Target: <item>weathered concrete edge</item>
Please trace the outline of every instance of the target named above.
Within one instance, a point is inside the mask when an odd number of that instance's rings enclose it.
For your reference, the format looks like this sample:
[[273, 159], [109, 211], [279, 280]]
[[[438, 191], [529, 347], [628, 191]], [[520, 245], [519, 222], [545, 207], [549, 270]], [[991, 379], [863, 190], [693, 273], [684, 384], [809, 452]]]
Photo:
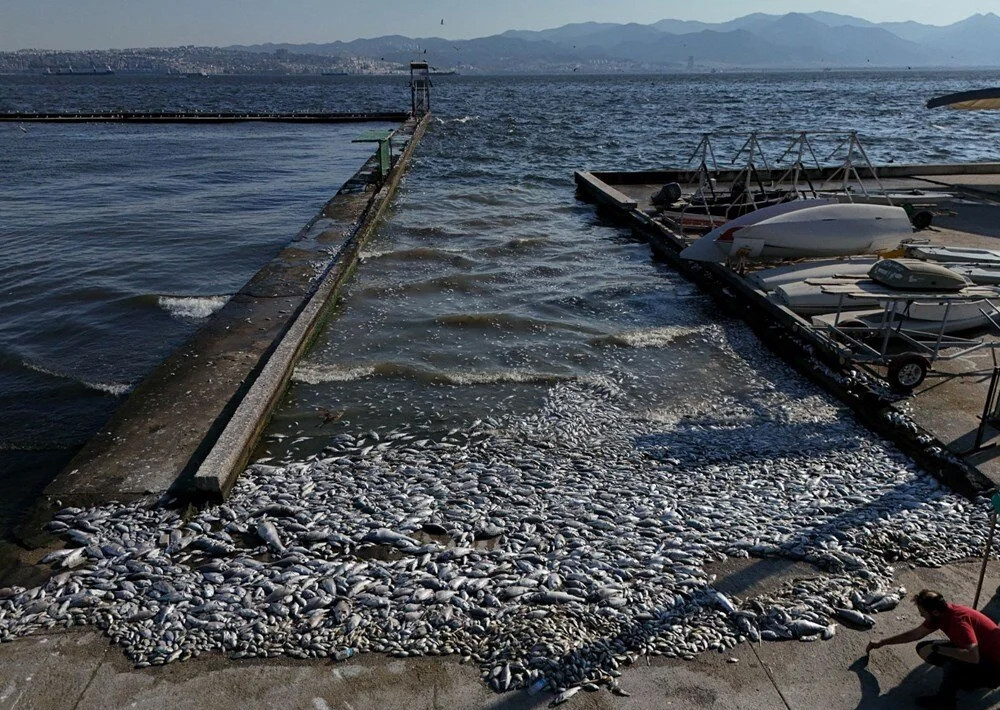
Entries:
[[372, 205], [366, 212], [353, 234], [320, 282], [315, 292], [286, 331], [194, 476], [195, 488], [203, 494], [221, 497], [228, 492], [247, 463], [254, 447], [287, 385], [295, 365], [307, 348], [342, 286], [353, 272], [361, 250], [380, 221], [411, 159], [413, 153], [428, 124], [429, 117], [425, 116], [418, 124], [385, 184], [373, 197]]
[[[926, 176], [1000, 174], [1000, 162], [974, 162], [970, 163], [942, 164], [881, 165], [874, 168], [878, 178], [922, 178]], [[649, 171], [592, 171], [586, 174], [610, 187], [614, 184], [652, 184], [686, 180], [697, 173], [697, 167], [687, 169], [673, 169]], [[805, 167], [799, 179], [828, 180], [842, 172], [841, 166], [826, 166], [821, 168]], [[733, 180], [743, 169], [736, 167], [713, 171], [713, 175], [721, 181]], [[787, 172], [785, 168], [761, 168], [756, 171], [763, 180], [775, 179]], [[857, 171], [861, 178], [873, 178], [869, 166], [855, 165]], [[583, 171], [578, 171], [578, 175], [583, 175]]]
[[692, 262], [680, 258], [679, 254], [684, 245], [680, 239], [639, 210], [623, 208], [602, 192], [607, 186], [592, 173], [587, 181], [578, 171], [575, 176], [578, 189], [589, 200], [648, 239], [653, 251], [668, 262], [682, 275], [700, 287], [728, 312], [744, 319], [762, 342], [797, 371], [822, 387], [850, 408], [861, 422], [875, 433], [889, 440], [940, 481], [962, 495], [972, 497], [983, 494], [993, 488], [991, 480], [975, 466], [955, 455], [935, 434], [912, 423], [907, 427], [884, 415], [891, 403], [875, 385], [863, 377], [845, 378], [837, 375], [843, 364], [812, 332], [803, 329], [789, 313], [760, 296], [747, 282], [722, 265]]
[[597, 194], [601, 195], [601, 200], [615, 207], [622, 209], [632, 209], [638, 207], [638, 202], [634, 200], [595, 177], [592, 173], [582, 171], [577, 173], [578, 179], [586, 182], [593, 188], [598, 191]]

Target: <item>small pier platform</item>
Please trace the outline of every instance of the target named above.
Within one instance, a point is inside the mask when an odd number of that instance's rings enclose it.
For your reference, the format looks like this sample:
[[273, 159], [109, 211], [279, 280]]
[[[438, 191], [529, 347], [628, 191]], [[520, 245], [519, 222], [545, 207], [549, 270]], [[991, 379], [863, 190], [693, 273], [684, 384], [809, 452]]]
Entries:
[[[979, 450], [974, 451], [994, 365], [991, 349], [984, 349], [955, 360], [939, 361], [910, 398], [888, 397], [886, 388], [844, 377], [850, 366], [832, 354], [827, 341], [803, 318], [776, 303], [741, 274], [727, 265], [683, 260], [678, 253], [701, 234], [685, 234], [676, 222], [663, 216], [651, 198], [667, 183], [676, 183], [688, 195], [700, 186], [691, 170], [668, 170], [652, 172], [576, 172], [577, 194], [648, 240], [653, 252], [703, 289], [729, 312], [741, 316], [775, 353], [852, 408], [859, 419], [875, 432], [891, 440], [925, 468], [954, 489], [971, 496], [1000, 485], [1000, 444], [1000, 424], [986, 427]], [[896, 193], [937, 191], [945, 193], [931, 227], [913, 235], [933, 245], [1000, 249], [1000, 162], [948, 165], [892, 165], [875, 167], [882, 189]], [[799, 176], [817, 186], [836, 177], [837, 168], [813, 168]], [[740, 171], [716, 171], [716, 189], [727, 192]], [[759, 171], [763, 182], [778, 178], [778, 171]], [[858, 180], [871, 179], [871, 170], [858, 166]], [[980, 336], [989, 341], [1000, 341], [1000, 334], [987, 333]], [[895, 413], [907, 416], [917, 428], [899, 423], [906, 420]], [[860, 189], [860, 182], [849, 180], [850, 189]]]
[[208, 112], [69, 112], [65, 113], [0, 113], [0, 122], [39, 123], [88, 123], [109, 122], [132, 123], [177, 123], [200, 124], [245, 122], [290, 123], [347, 123], [380, 122], [403, 123], [410, 114], [399, 112], [353, 112], [331, 113], [230, 113]]

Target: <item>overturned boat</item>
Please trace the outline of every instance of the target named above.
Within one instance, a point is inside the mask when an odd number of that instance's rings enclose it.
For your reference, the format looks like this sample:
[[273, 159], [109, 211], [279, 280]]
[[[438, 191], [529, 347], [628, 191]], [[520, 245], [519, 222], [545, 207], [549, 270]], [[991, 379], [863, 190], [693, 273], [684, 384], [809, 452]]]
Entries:
[[680, 256], [690, 260], [722, 263], [728, 258], [748, 258], [771, 259], [814, 257], [829, 257], [880, 253], [898, 248], [903, 240], [912, 237], [913, 229], [906, 211], [899, 207], [883, 205], [840, 203], [832, 200], [820, 199], [785, 203], [753, 212], [723, 225], [695, 241], [681, 252]]

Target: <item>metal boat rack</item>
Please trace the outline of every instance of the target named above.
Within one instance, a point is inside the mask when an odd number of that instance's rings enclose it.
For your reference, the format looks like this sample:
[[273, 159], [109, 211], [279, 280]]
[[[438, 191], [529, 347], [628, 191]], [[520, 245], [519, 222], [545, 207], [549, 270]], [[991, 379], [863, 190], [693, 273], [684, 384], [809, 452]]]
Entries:
[[[987, 340], [985, 336], [978, 338], [961, 337], [947, 333], [953, 305], [957, 303], [983, 302], [988, 308], [979, 307], [979, 312], [985, 317], [995, 333], [1000, 333], [1000, 324], [993, 316], [1000, 316], [1000, 310], [990, 298], [997, 298], [1000, 294], [997, 289], [986, 287], [968, 287], [960, 293], [935, 292], [877, 293], [860, 289], [854, 284], [824, 284], [822, 292], [839, 295], [838, 306], [832, 323], [814, 323], [811, 328], [826, 339], [843, 362], [851, 362], [867, 369], [871, 366], [878, 365], [888, 368], [888, 382], [894, 390], [907, 393], [920, 384], [935, 362], [958, 359], [978, 350], [993, 350], [995, 362], [1000, 342]], [[944, 305], [944, 312], [939, 327], [933, 330], [921, 330], [905, 327], [911, 307], [916, 303]], [[877, 300], [883, 311], [876, 322], [859, 321], [855, 311], [843, 309], [847, 302], [860, 298]]]
[[[823, 193], [841, 195], [847, 201], [852, 201], [857, 194], [870, 201], [874, 194], [881, 194], [889, 205], [893, 204], [862, 144], [857, 132], [800, 131], [791, 135], [791, 140], [773, 163], [769, 161], [762, 140], [770, 138], [788, 140], [789, 132], [769, 133], [753, 131], [728, 163], [735, 166], [742, 160], [742, 165], [730, 183], [731, 207], [748, 211], [764, 206], [770, 198], [768, 193], [787, 192], [789, 198], [822, 197]], [[729, 217], [712, 213], [710, 208], [726, 198], [726, 191], [718, 189], [716, 176], [721, 174], [713, 142], [720, 134], [704, 133], [685, 165], [694, 165], [687, 182], [697, 186], [690, 201], [680, 210], [678, 224], [682, 229], [685, 222], [703, 229], [712, 229], [726, 222]], [[807, 158], [818, 169], [822, 168], [812, 140], [818, 136], [831, 136], [841, 140], [823, 160], [828, 161], [840, 154], [839, 165], [832, 175], [816, 186], [808, 176]], [[860, 165], [877, 188], [870, 192], [858, 169]], [[789, 156], [794, 160], [778, 175], [780, 164]], [[759, 164], [768, 177], [763, 178]]]

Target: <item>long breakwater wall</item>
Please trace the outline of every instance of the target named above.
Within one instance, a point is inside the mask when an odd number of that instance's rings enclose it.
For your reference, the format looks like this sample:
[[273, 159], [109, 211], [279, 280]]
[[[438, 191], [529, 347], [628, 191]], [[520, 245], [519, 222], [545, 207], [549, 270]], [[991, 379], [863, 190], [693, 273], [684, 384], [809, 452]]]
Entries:
[[385, 177], [380, 179], [377, 152], [302, 229], [291, 242], [266, 265], [213, 317], [137, 386], [100, 433], [91, 439], [48, 487], [18, 528], [17, 537], [28, 545], [43, 543], [44, 538], [31, 541], [54, 511], [64, 507], [148, 498], [161, 501], [224, 496], [245, 466], [260, 435], [286, 387], [294, 367], [335, 302], [339, 291], [356, 267], [360, 251], [376, 227], [392, 197], [430, 118], [409, 118], [392, 134], [393, 145], [404, 145]]
[[214, 123], [249, 122], [315, 123], [393, 122], [401, 123], [407, 119], [408, 114], [399, 112], [273, 113], [246, 112], [232, 113], [196, 111], [192, 112], [74, 112], [52, 113], [0, 113], [0, 122], [37, 123], [96, 123], [118, 122], [131, 123], [193, 123], [197, 124]]

